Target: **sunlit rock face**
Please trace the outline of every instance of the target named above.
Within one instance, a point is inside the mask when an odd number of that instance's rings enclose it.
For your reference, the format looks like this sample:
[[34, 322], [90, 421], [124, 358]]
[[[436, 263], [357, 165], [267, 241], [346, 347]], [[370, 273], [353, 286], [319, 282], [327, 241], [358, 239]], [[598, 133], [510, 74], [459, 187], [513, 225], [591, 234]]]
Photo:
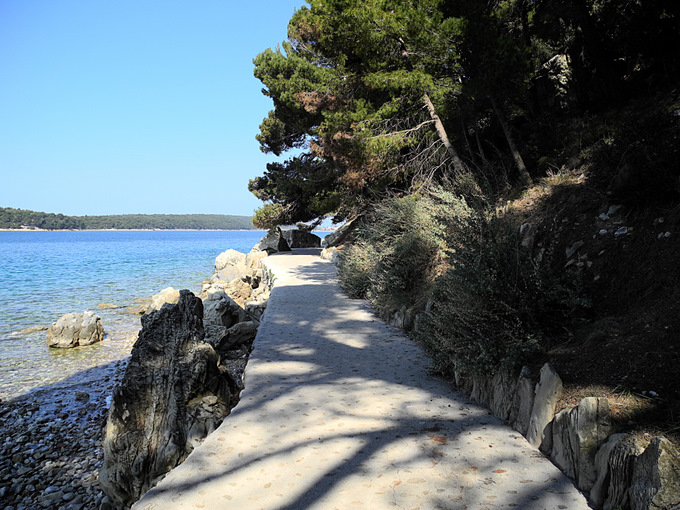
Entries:
[[47, 335], [46, 342], [49, 347], [56, 348], [67, 348], [90, 345], [101, 341], [104, 336], [104, 332], [102, 322], [100, 317], [90, 311], [82, 313], [70, 313], [63, 316], [47, 330]]
[[220, 365], [220, 355], [205, 339], [202, 301], [190, 292], [182, 290], [177, 304], [167, 306], [142, 318], [142, 329], [133, 350], [123, 381], [115, 390], [108, 416], [104, 441], [104, 463], [100, 473], [100, 482], [107, 495], [118, 503], [129, 506], [171, 469], [183, 461], [205, 436], [216, 428], [228, 413], [235, 397], [230, 389], [237, 386], [229, 370]]

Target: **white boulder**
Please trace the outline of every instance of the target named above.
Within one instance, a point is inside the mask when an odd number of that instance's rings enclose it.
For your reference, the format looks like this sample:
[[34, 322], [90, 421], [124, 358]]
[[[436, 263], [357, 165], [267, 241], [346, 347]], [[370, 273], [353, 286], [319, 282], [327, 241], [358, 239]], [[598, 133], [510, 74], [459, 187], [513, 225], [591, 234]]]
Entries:
[[56, 348], [69, 348], [94, 344], [103, 340], [104, 333], [101, 318], [91, 311], [86, 311], [81, 314], [75, 312], [64, 315], [47, 330], [47, 337], [46, 342], [49, 347]]

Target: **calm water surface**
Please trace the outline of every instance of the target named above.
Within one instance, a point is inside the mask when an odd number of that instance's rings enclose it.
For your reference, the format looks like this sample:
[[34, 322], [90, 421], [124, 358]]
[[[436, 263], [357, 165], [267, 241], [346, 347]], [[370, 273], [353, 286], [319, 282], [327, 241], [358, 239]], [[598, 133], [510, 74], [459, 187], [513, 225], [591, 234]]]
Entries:
[[[87, 377], [97, 377], [94, 367], [109, 365], [127, 356], [140, 326], [139, 317], [131, 314], [124, 309], [138, 299], [148, 298], [167, 286], [199, 292], [202, 281], [212, 276], [216, 255], [229, 248], [247, 253], [265, 233], [258, 231], [102, 231], [80, 232], [0, 232], [0, 399], [11, 398], [39, 388], [57, 384], [87, 384]], [[65, 313], [82, 311], [91, 309], [102, 317], [106, 338], [100, 345], [64, 350], [48, 349], [45, 343], [45, 332], [26, 333], [26, 329], [36, 326], [49, 326]], [[112, 303], [120, 308], [108, 310], [97, 309], [99, 303]]]

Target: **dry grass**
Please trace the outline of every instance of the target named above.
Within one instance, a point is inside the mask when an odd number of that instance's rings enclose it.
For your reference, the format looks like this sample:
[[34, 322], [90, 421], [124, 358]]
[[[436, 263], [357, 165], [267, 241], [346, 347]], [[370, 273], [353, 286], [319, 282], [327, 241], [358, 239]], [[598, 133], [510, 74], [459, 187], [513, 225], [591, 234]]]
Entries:
[[[677, 266], [677, 256], [680, 251], [680, 207], [635, 209], [625, 209], [606, 222], [599, 218], [612, 205], [605, 194], [589, 184], [588, 172], [578, 169], [551, 174], [516, 199], [505, 203], [496, 210], [497, 215], [518, 226], [529, 221], [537, 226], [536, 244], [545, 253], [553, 253], [552, 259], [542, 261], [557, 274], [571, 274], [587, 307], [576, 311], [565, 328], [548, 341], [544, 354], [535, 361], [537, 367], [549, 360], [564, 380], [565, 389], [557, 411], [579, 404], [580, 399], [589, 396], [609, 398], [613, 425], [616, 430], [632, 433], [642, 440], [660, 434], [680, 444], [680, 340], [680, 270]], [[584, 245], [573, 259], [587, 261], [578, 268], [569, 264], [564, 252], [577, 241], [583, 241]], [[616, 237], [613, 232], [622, 226], [628, 227], [628, 235]]]

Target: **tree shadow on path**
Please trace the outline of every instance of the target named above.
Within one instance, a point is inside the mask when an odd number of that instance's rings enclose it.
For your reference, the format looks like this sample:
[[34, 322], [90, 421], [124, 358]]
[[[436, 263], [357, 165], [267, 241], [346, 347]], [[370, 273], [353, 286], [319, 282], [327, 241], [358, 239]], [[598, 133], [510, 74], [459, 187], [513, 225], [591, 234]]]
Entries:
[[267, 261], [278, 277], [246, 371], [246, 389], [234, 413], [180, 466], [136, 504], [134, 508], [254, 508], [318, 509], [359, 507], [370, 508], [564, 508], [588, 508], [583, 497], [564, 476], [518, 434], [428, 372], [429, 361], [417, 345], [399, 331], [376, 319], [360, 301], [348, 299], [338, 287], [333, 265], [310, 255], [295, 252]]

